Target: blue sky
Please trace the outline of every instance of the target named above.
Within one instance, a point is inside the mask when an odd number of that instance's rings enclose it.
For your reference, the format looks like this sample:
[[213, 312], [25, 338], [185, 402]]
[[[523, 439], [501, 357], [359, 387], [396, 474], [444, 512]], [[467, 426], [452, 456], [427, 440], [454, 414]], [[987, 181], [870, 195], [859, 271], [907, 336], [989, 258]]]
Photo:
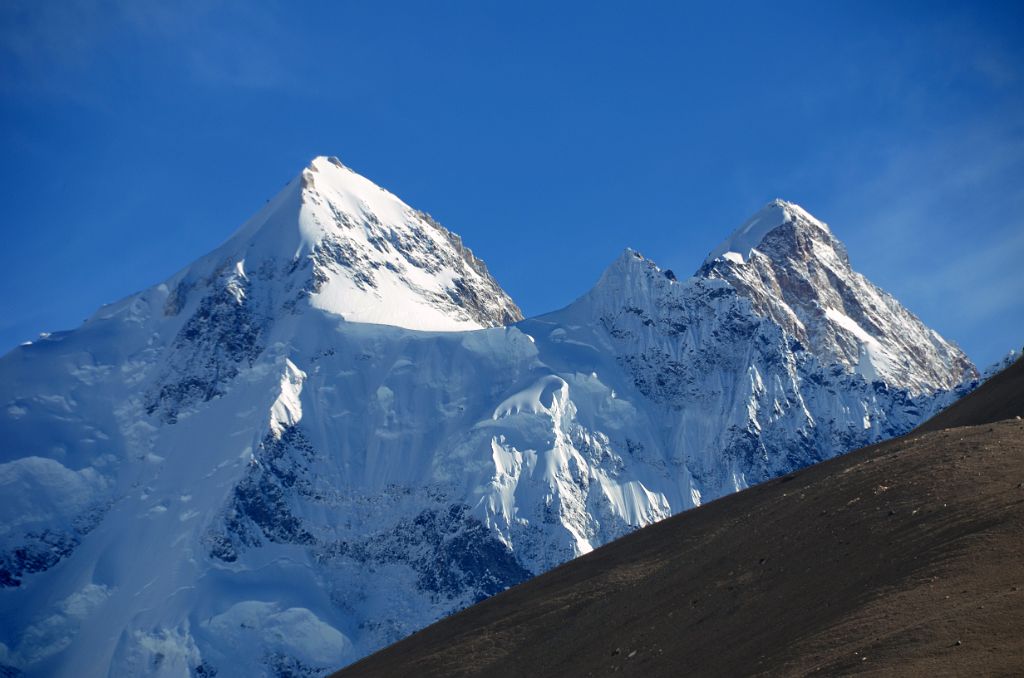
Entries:
[[1024, 342], [1024, 45], [1024, 5], [1017, 3], [804, 3], [194, 2], [13, 0], [0, 5], [0, 194], [4, 248], [0, 248], [0, 350], [45, 331], [73, 327], [101, 305], [158, 282], [221, 242], [315, 155], [333, 155], [461, 234], [529, 315], [559, 308], [586, 291], [623, 248], [630, 245], [679, 274], [691, 273], [718, 242], [772, 197], [798, 202], [834, 228], [858, 269], [984, 365]]

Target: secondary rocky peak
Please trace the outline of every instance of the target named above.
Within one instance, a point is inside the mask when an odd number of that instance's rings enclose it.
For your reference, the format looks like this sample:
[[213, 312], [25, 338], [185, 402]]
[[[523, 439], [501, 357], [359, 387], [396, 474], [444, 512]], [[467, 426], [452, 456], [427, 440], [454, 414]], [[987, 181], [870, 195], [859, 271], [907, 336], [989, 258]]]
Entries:
[[[802, 235], [804, 240], [818, 240], [831, 244], [835, 241], [827, 225], [813, 216], [797, 204], [776, 198], [761, 209], [736, 230], [707, 256], [705, 265], [721, 258], [737, 263], [744, 263], [749, 260], [754, 251], [761, 251], [767, 237], [780, 230]], [[788, 241], [795, 243], [796, 239], [791, 237]]]
[[710, 254], [696, 275], [702, 277], [725, 280], [751, 301], [757, 313], [771, 318], [826, 363], [838, 363], [872, 381], [877, 380], [918, 393], [952, 388], [978, 373], [963, 352], [938, 335], [892, 297], [852, 269], [845, 246], [833, 234], [826, 224], [796, 205], [777, 199], [758, 212]]

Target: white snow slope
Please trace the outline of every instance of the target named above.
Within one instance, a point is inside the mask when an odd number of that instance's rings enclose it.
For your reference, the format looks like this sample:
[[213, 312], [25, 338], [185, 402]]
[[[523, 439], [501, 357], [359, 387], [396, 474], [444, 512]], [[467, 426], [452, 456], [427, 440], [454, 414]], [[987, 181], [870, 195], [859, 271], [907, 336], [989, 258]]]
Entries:
[[[718, 274], [679, 281], [628, 249], [585, 296], [561, 311], [521, 322], [517, 308], [455, 236], [333, 160], [319, 158], [223, 246], [162, 284], [101, 310], [81, 327], [19, 348], [0, 359], [0, 671], [5, 675], [322, 676], [433, 621], [637, 528], [727, 493], [908, 430], [950, 397], [897, 370], [875, 380], [794, 334]], [[970, 375], [974, 367], [954, 362], [931, 365], [946, 385]], [[890, 359], [914, 361], [896, 343], [884, 345]]]

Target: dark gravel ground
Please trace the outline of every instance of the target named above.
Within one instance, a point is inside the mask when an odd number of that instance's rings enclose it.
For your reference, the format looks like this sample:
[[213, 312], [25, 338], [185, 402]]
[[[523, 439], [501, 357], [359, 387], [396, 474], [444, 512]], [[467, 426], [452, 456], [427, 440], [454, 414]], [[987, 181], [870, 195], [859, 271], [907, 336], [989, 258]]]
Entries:
[[1024, 422], [1014, 418], [1024, 414], [1024, 364], [1020, 361], [970, 396], [906, 437], [866, 448], [695, 509], [639, 531], [444, 620], [343, 670], [337, 676], [599, 676], [618, 674], [653, 676], [839, 675], [856, 674], [935, 676], [1024, 675]]
[[990, 379], [974, 394], [960, 400], [919, 427], [916, 432], [934, 431], [948, 428], [979, 425], [1024, 416], [1024, 359], [1018, 359], [1015, 363]]

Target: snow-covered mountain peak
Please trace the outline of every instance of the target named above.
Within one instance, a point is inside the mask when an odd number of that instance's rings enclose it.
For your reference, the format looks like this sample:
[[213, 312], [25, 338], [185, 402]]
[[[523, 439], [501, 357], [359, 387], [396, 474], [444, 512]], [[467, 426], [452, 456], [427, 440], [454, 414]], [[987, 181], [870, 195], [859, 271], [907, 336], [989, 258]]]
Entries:
[[522, 318], [518, 308], [488, 272], [486, 265], [464, 246], [461, 239], [428, 216], [344, 165], [337, 158], [318, 156], [219, 248], [169, 281], [168, 288], [188, 290], [197, 284], [222, 277], [224, 271], [236, 271], [248, 281], [256, 274], [256, 287], [293, 312], [303, 303], [352, 321], [388, 325], [427, 331], [454, 331], [506, 325]]
[[598, 281], [592, 288], [572, 305], [579, 313], [600, 315], [603, 309], [627, 308], [652, 310], [661, 305], [664, 297], [678, 292], [678, 286], [689, 284], [688, 280], [678, 281], [672, 270], [663, 270], [654, 262], [635, 250], [627, 248], [607, 267]]
[[661, 270], [654, 261], [647, 258], [641, 253], [631, 248], [626, 248], [606, 269], [598, 283], [598, 287], [609, 281], [638, 274], [647, 275], [661, 273]]
[[335, 157], [317, 156], [302, 172], [304, 190], [308, 193], [305, 197], [313, 199], [318, 196], [331, 200], [336, 207], [344, 208], [348, 214], [371, 213], [385, 223], [401, 223], [413, 209], [396, 196], [343, 164]]
[[753, 250], [757, 249], [767, 235], [782, 226], [788, 224], [809, 231], [819, 230], [819, 237], [831, 238], [831, 232], [825, 223], [817, 219], [797, 204], [776, 198], [756, 213], [712, 251], [705, 260], [706, 265], [721, 257], [737, 263], [745, 263], [750, 257]]
[[642, 280], [645, 285], [655, 284], [661, 286], [679, 283], [672, 270], [660, 268], [656, 263], [639, 252], [627, 247], [606, 269], [591, 292], [604, 293], [610, 288], [624, 288]]
[[757, 313], [771, 318], [826, 363], [838, 363], [868, 379], [906, 387], [914, 394], [951, 388], [978, 373], [960, 349], [948, 343], [892, 297], [852, 269], [845, 247], [826, 225], [795, 204], [776, 200], [758, 212], [709, 255], [696, 275], [725, 280], [751, 301]]

